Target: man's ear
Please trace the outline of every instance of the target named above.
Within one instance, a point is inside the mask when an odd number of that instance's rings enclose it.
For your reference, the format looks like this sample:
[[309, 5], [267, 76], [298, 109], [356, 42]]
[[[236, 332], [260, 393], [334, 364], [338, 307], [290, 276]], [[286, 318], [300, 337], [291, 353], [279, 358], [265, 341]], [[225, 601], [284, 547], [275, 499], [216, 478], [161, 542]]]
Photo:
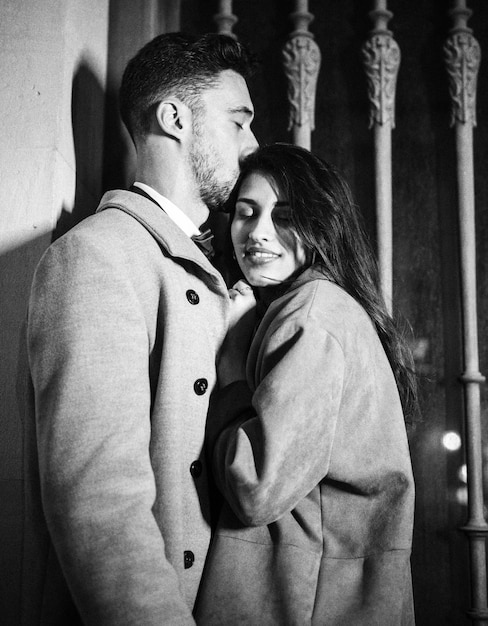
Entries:
[[181, 140], [191, 127], [191, 112], [188, 106], [177, 99], [168, 99], [159, 103], [156, 110], [156, 117], [157, 123], [163, 133], [176, 139]]

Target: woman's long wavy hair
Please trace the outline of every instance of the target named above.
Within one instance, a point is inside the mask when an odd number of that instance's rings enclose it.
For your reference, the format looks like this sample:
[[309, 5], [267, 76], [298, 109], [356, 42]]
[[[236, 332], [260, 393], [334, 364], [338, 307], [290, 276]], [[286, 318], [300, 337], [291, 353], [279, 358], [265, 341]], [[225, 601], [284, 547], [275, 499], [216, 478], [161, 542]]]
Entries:
[[246, 158], [242, 164], [240, 177], [229, 202], [232, 212], [241, 182], [249, 173], [258, 171], [270, 177], [288, 198], [291, 209], [291, 224], [316, 265], [321, 268], [326, 278], [340, 286], [362, 306], [372, 320], [390, 363], [396, 380], [406, 420], [410, 421], [417, 413], [417, 388], [411, 352], [399, 327], [387, 310], [379, 288], [378, 269], [372, 249], [361, 223], [360, 215], [353, 201], [349, 187], [337, 170], [322, 159], [307, 150], [290, 144], [277, 143], [263, 146]]

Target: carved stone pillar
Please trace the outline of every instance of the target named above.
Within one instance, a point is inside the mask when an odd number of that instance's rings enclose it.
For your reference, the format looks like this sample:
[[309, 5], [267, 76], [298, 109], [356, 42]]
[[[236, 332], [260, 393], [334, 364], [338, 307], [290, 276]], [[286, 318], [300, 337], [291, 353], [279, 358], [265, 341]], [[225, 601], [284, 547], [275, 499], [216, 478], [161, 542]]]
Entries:
[[313, 34], [308, 31], [308, 25], [313, 19], [313, 15], [308, 12], [308, 0], [296, 0], [296, 11], [290, 16], [294, 24], [294, 29], [283, 49], [283, 56], [284, 70], [288, 79], [289, 121], [288, 130], [292, 130], [294, 144], [311, 149], [311, 133], [315, 127], [315, 100], [317, 80], [321, 61], [320, 49], [314, 40]]
[[488, 528], [484, 517], [481, 432], [480, 413], [480, 385], [486, 380], [479, 371], [476, 290], [476, 255], [473, 144], [473, 128], [476, 124], [476, 95], [477, 75], [481, 57], [480, 47], [466, 23], [472, 13], [466, 6], [465, 0], [456, 0], [450, 13], [454, 24], [444, 46], [445, 63], [449, 77], [449, 88], [452, 104], [451, 125], [455, 127], [456, 141], [457, 175], [462, 295], [464, 371], [460, 377], [465, 389], [465, 440], [467, 467], [468, 507], [468, 520], [464, 528], [469, 540], [471, 578], [471, 609], [467, 612], [473, 623], [488, 625], [486, 565], [485, 545]]
[[368, 93], [370, 104], [369, 126], [374, 128], [375, 174], [378, 261], [381, 289], [387, 306], [391, 311], [393, 284], [392, 208], [392, 174], [391, 131], [395, 126], [395, 116], [394, 112], [396, 83], [401, 56], [399, 48], [387, 26], [393, 14], [386, 9], [386, 0], [375, 0], [374, 9], [370, 14], [374, 27], [362, 49], [364, 65], [368, 81]]

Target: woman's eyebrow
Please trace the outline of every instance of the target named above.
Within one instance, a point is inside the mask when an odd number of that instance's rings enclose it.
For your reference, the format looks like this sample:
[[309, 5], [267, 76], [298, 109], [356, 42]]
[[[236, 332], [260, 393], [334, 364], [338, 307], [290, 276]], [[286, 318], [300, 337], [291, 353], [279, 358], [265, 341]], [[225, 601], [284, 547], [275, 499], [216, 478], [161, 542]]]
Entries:
[[[244, 202], [248, 204], [256, 205], [257, 203], [254, 199], [250, 198], [242, 197], [238, 197], [236, 201], [236, 204], [240, 202]], [[281, 201], [277, 201], [274, 206], [274, 208], [290, 207], [290, 205], [289, 201], [285, 200]]]
[[248, 204], [256, 205], [257, 204], [255, 200], [251, 198], [242, 197], [238, 197], [236, 201], [236, 204], [240, 202], [244, 202]]

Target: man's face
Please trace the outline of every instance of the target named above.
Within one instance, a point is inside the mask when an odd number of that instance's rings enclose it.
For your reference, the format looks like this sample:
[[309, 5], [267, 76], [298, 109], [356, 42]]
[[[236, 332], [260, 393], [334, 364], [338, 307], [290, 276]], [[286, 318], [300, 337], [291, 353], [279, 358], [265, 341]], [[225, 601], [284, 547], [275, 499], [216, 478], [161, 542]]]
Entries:
[[228, 198], [239, 174], [239, 163], [246, 155], [255, 150], [258, 144], [250, 127], [254, 114], [253, 107], [246, 82], [242, 76], [231, 70], [226, 70], [221, 73], [218, 83], [202, 93], [202, 112], [196, 114], [193, 127], [193, 143], [190, 150], [190, 162], [198, 187], [201, 198], [211, 210], [219, 210]]

